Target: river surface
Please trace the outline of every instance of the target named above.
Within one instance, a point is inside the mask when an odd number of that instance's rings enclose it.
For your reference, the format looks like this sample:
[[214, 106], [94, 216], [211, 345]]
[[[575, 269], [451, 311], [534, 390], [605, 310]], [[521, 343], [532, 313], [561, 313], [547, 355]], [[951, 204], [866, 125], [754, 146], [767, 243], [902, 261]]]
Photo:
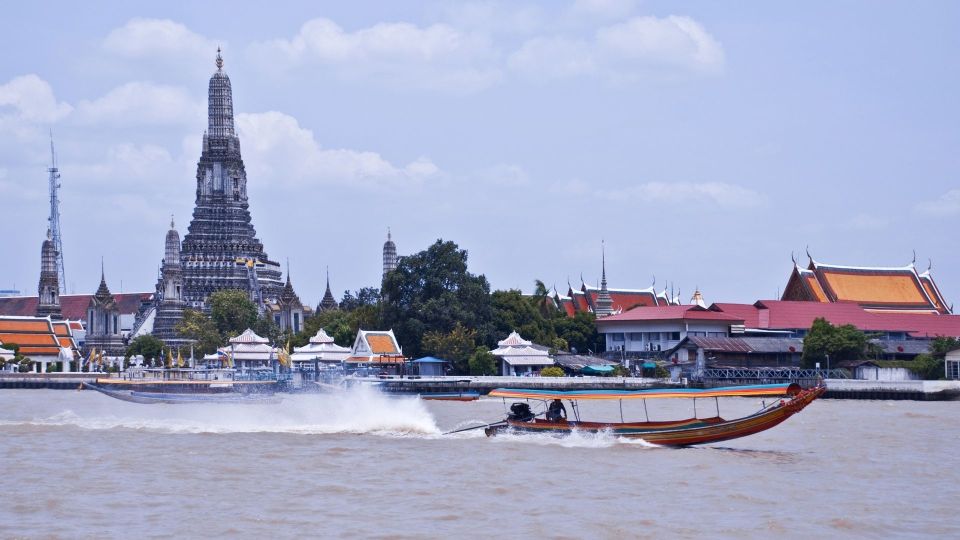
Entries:
[[[464, 403], [386, 397], [371, 390], [352, 390], [344, 394], [292, 396], [277, 404], [219, 404], [143, 405], [121, 402], [91, 391], [1, 390], [0, 395], [0, 537], [129, 538], [202, 537], [286, 538], [299, 536], [360, 538], [485, 537], [605, 538], [821, 538], [960, 537], [960, 402], [940, 402], [820, 400], [771, 431], [716, 445], [683, 449], [660, 448], [607, 436], [516, 435], [486, 438], [480, 430], [445, 436], [442, 432], [504, 417], [504, 404], [496, 398]], [[691, 416], [690, 401], [649, 402], [651, 421]], [[759, 399], [733, 398], [720, 401], [721, 414], [729, 419], [756, 410]], [[617, 403], [584, 404], [581, 413], [585, 419], [620, 419]], [[623, 405], [627, 419], [643, 419], [643, 406]], [[715, 411], [713, 401], [697, 400], [701, 417]]]

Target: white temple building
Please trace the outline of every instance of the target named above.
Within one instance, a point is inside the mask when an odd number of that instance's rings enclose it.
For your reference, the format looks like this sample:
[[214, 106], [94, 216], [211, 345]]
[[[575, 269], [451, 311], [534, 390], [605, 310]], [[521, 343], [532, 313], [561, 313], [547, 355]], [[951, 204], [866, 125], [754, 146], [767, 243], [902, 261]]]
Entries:
[[318, 363], [333, 364], [339, 364], [348, 358], [351, 353], [351, 349], [337, 345], [332, 337], [327, 334], [321, 327], [315, 336], [311, 337], [308, 344], [303, 347], [296, 347], [291, 355], [291, 359], [295, 367], [302, 368], [309, 364], [314, 364], [314, 369], [319, 367]]
[[554, 361], [550, 356], [547, 348], [533, 344], [531, 341], [525, 340], [514, 330], [507, 338], [498, 342], [498, 348], [490, 352], [501, 361], [501, 375], [506, 376], [521, 375], [538, 372], [542, 368], [554, 365]]
[[210, 362], [226, 359], [228, 357], [232, 358], [235, 369], [242, 371], [251, 370], [272, 370], [277, 359], [279, 350], [269, 344], [269, 340], [254, 333], [251, 329], [247, 329], [240, 335], [230, 339], [228, 346], [219, 348], [217, 353], [204, 356], [204, 360]]

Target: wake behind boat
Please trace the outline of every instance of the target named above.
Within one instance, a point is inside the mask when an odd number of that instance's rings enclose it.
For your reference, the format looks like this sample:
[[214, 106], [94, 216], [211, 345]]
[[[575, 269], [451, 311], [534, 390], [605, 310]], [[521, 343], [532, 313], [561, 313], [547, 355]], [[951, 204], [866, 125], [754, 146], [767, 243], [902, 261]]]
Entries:
[[[565, 434], [576, 432], [596, 433], [607, 432], [616, 436], [641, 439], [650, 443], [668, 446], [686, 446], [724, 441], [743, 437], [769, 429], [781, 423], [804, 408], [827, 391], [822, 384], [806, 390], [794, 383], [790, 384], [760, 385], [706, 389], [681, 389], [622, 391], [595, 390], [579, 391], [555, 391], [512, 389], [497, 389], [488, 394], [492, 397], [533, 400], [551, 402], [546, 418], [538, 418], [525, 401], [512, 403], [507, 419], [485, 428], [486, 435], [492, 436], [503, 432]], [[698, 398], [741, 397], [782, 397], [755, 413], [735, 420], [726, 420], [719, 416], [719, 401], [717, 416], [703, 418], [693, 417], [674, 421], [658, 422], [589, 422], [580, 420], [578, 402], [589, 400], [637, 400], [675, 398], [693, 399], [695, 404]], [[559, 409], [563, 409], [561, 400], [569, 400], [575, 420], [558, 417]]]

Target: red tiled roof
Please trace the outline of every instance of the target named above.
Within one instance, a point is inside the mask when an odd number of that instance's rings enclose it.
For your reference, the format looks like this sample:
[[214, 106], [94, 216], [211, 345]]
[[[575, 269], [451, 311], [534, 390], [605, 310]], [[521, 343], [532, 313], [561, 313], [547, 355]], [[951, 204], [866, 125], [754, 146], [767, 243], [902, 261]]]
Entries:
[[868, 311], [855, 302], [842, 302], [826, 303], [803, 301], [761, 300], [753, 304], [716, 303], [710, 306], [710, 310], [729, 314], [742, 319], [748, 328], [779, 330], [809, 329], [816, 318], [823, 318], [835, 325], [850, 324], [863, 331], [886, 332], [906, 332], [915, 337], [926, 337], [945, 336], [960, 337], [960, 315], [945, 315], [934, 313]]
[[[39, 297], [27, 296], [20, 297], [0, 297], [0, 315], [19, 316], [35, 316]], [[64, 295], [60, 297], [61, 311], [64, 319], [85, 320], [87, 309], [93, 296], [92, 294], [81, 294], [79, 295]], [[141, 292], [121, 293], [113, 295], [121, 314], [133, 314], [138, 312], [142, 302], [151, 301], [155, 293]]]
[[732, 323], [743, 323], [743, 318], [719, 311], [708, 310], [695, 305], [670, 305], [672, 306], [638, 307], [624, 313], [608, 316], [597, 320], [597, 324], [617, 322], [648, 321], [673, 320], [705, 320], [724, 321]]

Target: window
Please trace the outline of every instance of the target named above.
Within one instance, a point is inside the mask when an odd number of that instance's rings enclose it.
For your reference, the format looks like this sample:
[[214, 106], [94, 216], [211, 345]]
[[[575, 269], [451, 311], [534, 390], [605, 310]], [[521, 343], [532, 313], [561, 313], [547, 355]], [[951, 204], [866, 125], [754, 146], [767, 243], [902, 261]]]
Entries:
[[300, 333], [300, 314], [298, 313], [294, 313], [293, 316], [294, 323], [294, 327], [293, 331], [296, 333]]
[[707, 332], [707, 336], [712, 337], [726, 337], [726, 333], [724, 332]]
[[703, 331], [688, 331], [687, 334], [690, 337], [706, 337], [707, 333]]
[[612, 341], [618, 341], [620, 342], [624, 341], [624, 334], [622, 333], [614, 333], [610, 334]]
[[673, 332], [671, 333], [670, 334], [670, 339], [672, 340], [679, 341], [680, 339], [680, 332]]

